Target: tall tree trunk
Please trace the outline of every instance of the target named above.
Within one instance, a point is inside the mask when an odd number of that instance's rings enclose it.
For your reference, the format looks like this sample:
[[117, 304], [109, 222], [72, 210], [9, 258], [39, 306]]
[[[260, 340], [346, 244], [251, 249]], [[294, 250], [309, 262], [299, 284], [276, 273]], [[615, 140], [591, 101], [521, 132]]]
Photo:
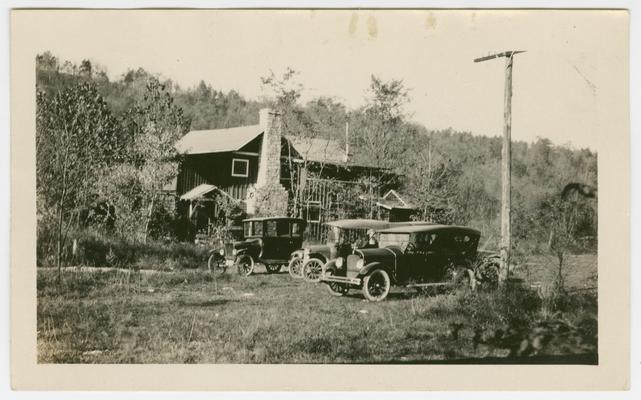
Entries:
[[61, 198], [60, 199], [58, 209], [57, 243], [56, 260], [56, 265], [58, 273], [58, 281], [62, 280], [61, 279], [62, 256], [63, 248], [63, 227], [64, 205], [66, 194], [67, 167], [66, 162], [66, 156], [65, 161], [63, 165], [62, 188]]
[[149, 205], [148, 210], [146, 217], [145, 224], [144, 236], [143, 239], [144, 243], [147, 243], [149, 228], [154, 207], [156, 198], [156, 194], [154, 194]]

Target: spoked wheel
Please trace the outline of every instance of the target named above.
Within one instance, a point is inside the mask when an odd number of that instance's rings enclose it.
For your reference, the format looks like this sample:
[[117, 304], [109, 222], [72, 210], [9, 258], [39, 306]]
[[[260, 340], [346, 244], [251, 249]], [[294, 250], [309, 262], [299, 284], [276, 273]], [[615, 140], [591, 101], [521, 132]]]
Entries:
[[277, 273], [280, 271], [281, 267], [281, 265], [279, 264], [266, 264], [265, 266], [269, 274]]
[[289, 273], [292, 277], [296, 278], [300, 278], [303, 276], [301, 275], [303, 262], [302, 258], [300, 258], [296, 257], [291, 260], [288, 267]]
[[244, 254], [237, 257], [235, 261], [235, 264], [240, 275], [247, 276], [251, 275], [253, 272], [255, 264], [251, 256]]
[[389, 293], [391, 284], [389, 276], [387, 272], [381, 269], [376, 269], [364, 278], [363, 281], [362, 291], [364, 296], [367, 300], [376, 302], [384, 300]]
[[479, 288], [492, 290], [497, 288], [499, 283], [500, 271], [500, 265], [498, 261], [494, 260], [491, 260], [484, 262], [476, 268], [475, 274], [475, 279], [477, 284]]
[[444, 281], [451, 284], [453, 288], [457, 289], [460, 288], [469, 288], [473, 290], [475, 286], [476, 281], [474, 277], [474, 273], [472, 269], [454, 265], [450, 265], [445, 271]]
[[[332, 295], [337, 296], [342, 296], [346, 295], [349, 291], [349, 285], [341, 283], [333, 282], [326, 282], [328, 290]], [[330, 270], [325, 272], [325, 276], [326, 274], [328, 276], [333, 275], [333, 271]]]
[[320, 282], [322, 271], [323, 263], [320, 259], [312, 258], [305, 262], [302, 269], [302, 275], [305, 281], [315, 283]]
[[212, 272], [222, 274], [226, 272], [227, 267], [225, 263], [220, 264], [216, 259], [216, 256], [217, 255], [213, 254], [209, 257], [208, 262], [208, 269], [210, 273]]

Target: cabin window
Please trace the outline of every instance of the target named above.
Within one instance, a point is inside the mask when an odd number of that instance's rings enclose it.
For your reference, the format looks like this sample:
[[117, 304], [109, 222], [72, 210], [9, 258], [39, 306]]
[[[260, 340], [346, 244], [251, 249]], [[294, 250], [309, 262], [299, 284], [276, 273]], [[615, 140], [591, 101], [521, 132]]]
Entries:
[[248, 177], [249, 171], [249, 160], [241, 159], [233, 159], [232, 162], [232, 177]]
[[320, 222], [321, 216], [321, 205], [320, 201], [308, 201], [305, 209], [304, 210], [305, 216], [304, 214], [305, 219], [309, 222]]

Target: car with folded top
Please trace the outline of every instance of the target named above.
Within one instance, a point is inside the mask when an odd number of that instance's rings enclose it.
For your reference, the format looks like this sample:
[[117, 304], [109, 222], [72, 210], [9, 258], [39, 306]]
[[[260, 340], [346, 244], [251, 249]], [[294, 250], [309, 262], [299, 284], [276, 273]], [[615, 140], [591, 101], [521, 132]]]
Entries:
[[344, 219], [325, 223], [326, 228], [326, 242], [322, 244], [310, 244], [292, 253], [289, 265], [289, 272], [294, 277], [301, 277], [310, 282], [319, 282], [324, 264], [339, 257], [345, 257], [351, 253], [355, 247], [377, 246], [368, 233], [389, 227], [391, 222], [369, 219]]

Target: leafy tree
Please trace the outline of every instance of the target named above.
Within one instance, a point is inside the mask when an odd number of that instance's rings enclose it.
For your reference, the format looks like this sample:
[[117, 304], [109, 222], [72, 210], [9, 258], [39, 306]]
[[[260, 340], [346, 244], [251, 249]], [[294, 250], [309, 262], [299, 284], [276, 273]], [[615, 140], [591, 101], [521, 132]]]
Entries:
[[392, 167], [396, 165], [398, 160], [406, 147], [404, 142], [411, 130], [411, 126], [405, 125], [406, 115], [404, 107], [409, 100], [408, 91], [401, 80], [395, 80], [384, 82], [375, 76], [372, 76], [370, 86], [366, 93], [366, 106], [358, 112], [353, 114], [354, 125], [357, 136], [357, 144], [362, 147], [363, 154], [367, 154], [370, 163], [383, 167]]
[[92, 65], [90, 61], [86, 59], [81, 62], [81, 63], [79, 70], [80, 75], [86, 78], [91, 79], [92, 77]]
[[96, 184], [101, 170], [109, 166], [112, 161], [112, 157], [121, 150], [116, 133], [120, 127], [94, 85], [88, 84], [80, 84], [69, 88], [54, 95], [49, 95], [41, 91], [37, 92], [36, 115], [36, 167], [37, 211], [40, 224], [55, 224], [56, 256], [56, 264], [60, 272], [63, 259], [63, 250], [68, 233], [74, 221], [78, 221], [80, 211], [96, 191]]
[[188, 120], [184, 116], [181, 108], [175, 105], [172, 97], [163, 84], [156, 79], [151, 79], [147, 81], [145, 97], [125, 117], [126, 124], [131, 138], [130, 163], [120, 170], [126, 179], [137, 181], [137, 186], [140, 191], [137, 201], [143, 211], [142, 226], [144, 227], [143, 240], [147, 239], [151, 218], [162, 194], [163, 188], [171, 182], [178, 172], [177, 154], [174, 145], [187, 131], [189, 126]]

